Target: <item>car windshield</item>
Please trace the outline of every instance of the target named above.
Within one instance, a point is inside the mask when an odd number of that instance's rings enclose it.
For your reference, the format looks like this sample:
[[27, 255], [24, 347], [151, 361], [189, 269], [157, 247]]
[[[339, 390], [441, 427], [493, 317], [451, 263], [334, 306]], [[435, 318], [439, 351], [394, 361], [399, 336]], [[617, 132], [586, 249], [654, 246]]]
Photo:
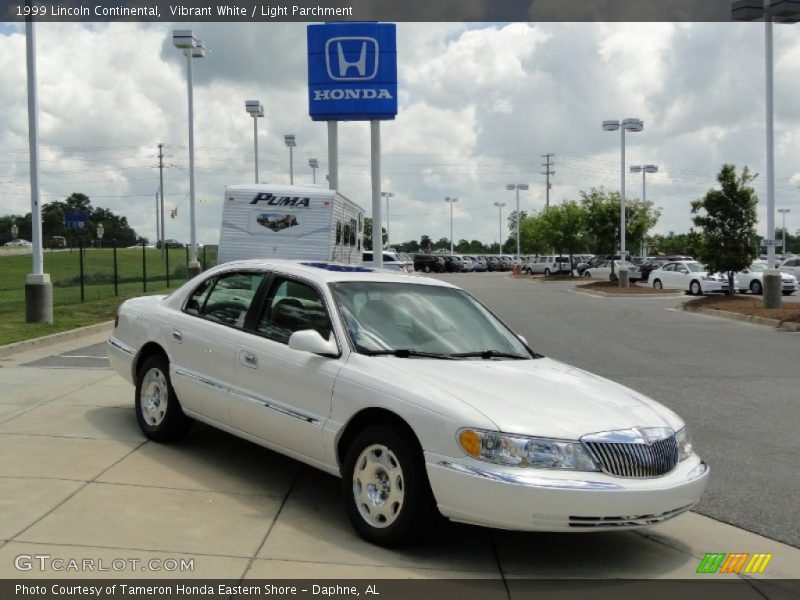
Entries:
[[762, 272], [765, 270], [765, 266], [761, 264], [754, 264], [750, 265], [749, 270], [752, 272]]
[[520, 340], [481, 305], [464, 291], [455, 288], [394, 282], [353, 281], [333, 284], [332, 289], [350, 339], [358, 352], [368, 354], [396, 354], [404, 357], [416, 355], [444, 358], [466, 357], [528, 359], [533, 357]]
[[706, 265], [699, 263], [693, 262], [685, 263], [685, 266], [692, 272], [704, 272], [708, 270]]

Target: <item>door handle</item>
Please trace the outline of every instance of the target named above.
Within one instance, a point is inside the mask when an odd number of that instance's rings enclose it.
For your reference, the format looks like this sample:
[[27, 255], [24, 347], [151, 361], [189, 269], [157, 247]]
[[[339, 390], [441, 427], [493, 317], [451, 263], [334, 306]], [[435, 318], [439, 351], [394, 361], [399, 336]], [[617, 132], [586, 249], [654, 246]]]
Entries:
[[173, 330], [172, 335], [173, 340], [179, 343], [182, 343], [182, 334], [181, 332], [177, 330]]
[[244, 364], [252, 368], [257, 368], [258, 364], [257, 357], [252, 353], [245, 351], [241, 351], [241, 357]]

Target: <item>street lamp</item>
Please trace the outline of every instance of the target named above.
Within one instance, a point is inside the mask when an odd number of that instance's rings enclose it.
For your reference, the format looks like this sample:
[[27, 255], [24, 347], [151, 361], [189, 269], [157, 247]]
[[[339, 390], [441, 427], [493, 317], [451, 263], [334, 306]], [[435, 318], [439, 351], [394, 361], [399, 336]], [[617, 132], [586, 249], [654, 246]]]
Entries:
[[520, 258], [520, 218], [519, 195], [519, 190], [529, 190], [529, 184], [518, 183], [514, 184], [506, 184], [506, 190], [516, 190], [516, 250], [517, 258]]
[[382, 197], [386, 198], [386, 211], [387, 233], [387, 240], [386, 244], [389, 248], [390, 240], [390, 236], [389, 213], [389, 199], [395, 195], [391, 192], [380, 192]]
[[102, 223], [97, 224], [96, 232], [97, 236], [99, 245], [99, 248], [102, 248], [102, 240], [104, 233], [104, 227]]
[[[620, 262], [624, 260], [626, 255], [625, 242], [626, 225], [625, 210], [625, 131], [640, 132], [643, 130], [643, 121], [636, 118], [626, 118], [622, 122], [615, 120], [607, 120], [603, 121], [602, 126], [604, 131], [621, 131], [621, 197], [620, 220]], [[628, 287], [627, 269], [620, 265], [619, 274], [619, 287]]]
[[11, 233], [12, 239], [16, 239], [18, 235], [18, 228], [16, 224], [17, 223], [15, 223], [11, 225]]
[[[647, 164], [649, 165], [632, 165], [630, 168], [630, 172], [635, 173], [642, 172], [642, 203], [644, 208], [646, 209], [646, 173], [655, 173], [659, 170], [657, 165]], [[642, 244], [642, 252], [643, 250], [642, 259], [646, 258], [644, 251], [644, 244]]]
[[289, 159], [290, 181], [290, 185], [293, 185], [293, 149], [296, 145], [296, 140], [294, 134], [285, 134], [284, 137], [284, 141], [286, 145], [289, 149]]
[[762, 299], [764, 308], [780, 308], [782, 301], [780, 272], [776, 270], [774, 240], [775, 234], [774, 211], [774, 129], [773, 104], [773, 39], [772, 24], [774, 20], [786, 23], [797, 22], [800, 18], [800, 4], [795, 0], [764, 0], [761, 6], [753, 0], [742, 0], [732, 3], [732, 19], [738, 21], [753, 21], [764, 18], [765, 24], [765, 79], [766, 101], [766, 159], [767, 181], [767, 268], [763, 276], [763, 295]]
[[786, 246], [786, 214], [792, 211], [786, 208], [781, 209], [777, 209], [777, 213], [778, 212], [782, 214], [782, 242], [783, 258], [785, 259], [787, 253]]
[[189, 263], [187, 268], [188, 276], [192, 277], [200, 273], [201, 267], [197, 259], [195, 199], [194, 152], [194, 128], [193, 83], [193, 58], [204, 58], [208, 52], [200, 40], [194, 37], [192, 30], [173, 30], [173, 45], [178, 49], [182, 50], [187, 59], [188, 116], [189, 120], [189, 167], [190, 189], [190, 234]]
[[494, 202], [494, 206], [498, 207], [499, 211], [498, 220], [498, 255], [500, 255], [502, 250], [502, 209], [507, 203]]
[[450, 204], [450, 250], [451, 256], [454, 252], [453, 235], [453, 205], [459, 200], [456, 198], [446, 197], [444, 200], [445, 202]]
[[254, 145], [255, 179], [255, 183], [259, 184], [258, 155], [258, 134], [257, 119], [264, 117], [264, 108], [262, 103], [257, 100], [248, 100], [245, 104], [246, 111], [253, 118], [254, 130]]
[[316, 184], [316, 171], [319, 167], [319, 163], [317, 158], [310, 158], [308, 162], [309, 166], [312, 170], [313, 176], [313, 183]]

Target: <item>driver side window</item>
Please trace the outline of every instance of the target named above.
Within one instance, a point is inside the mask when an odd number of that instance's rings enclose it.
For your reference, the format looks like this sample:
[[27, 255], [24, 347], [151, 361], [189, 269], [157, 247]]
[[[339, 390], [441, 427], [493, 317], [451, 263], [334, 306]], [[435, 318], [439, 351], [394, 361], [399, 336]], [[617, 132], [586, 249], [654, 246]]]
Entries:
[[257, 326], [258, 333], [269, 339], [286, 345], [292, 333], [303, 330], [314, 329], [325, 339], [329, 339], [331, 331], [331, 325], [324, 304], [317, 291], [310, 286], [300, 282], [284, 278], [276, 278], [269, 293]]

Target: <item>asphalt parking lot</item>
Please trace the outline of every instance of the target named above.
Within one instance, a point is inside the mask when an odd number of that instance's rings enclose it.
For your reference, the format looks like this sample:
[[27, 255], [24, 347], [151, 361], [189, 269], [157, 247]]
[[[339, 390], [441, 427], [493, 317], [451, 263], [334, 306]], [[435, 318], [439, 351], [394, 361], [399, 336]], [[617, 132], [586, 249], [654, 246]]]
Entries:
[[[641, 390], [678, 411], [692, 426], [698, 449], [712, 466], [711, 486], [698, 509], [651, 529], [587, 534], [523, 534], [445, 523], [420, 545], [399, 551], [380, 549], [362, 542], [352, 531], [341, 504], [337, 479], [211, 428], [198, 425], [183, 443], [171, 446], [150, 443], [140, 434], [132, 408], [133, 388], [109, 369], [101, 354], [106, 333], [64, 342], [0, 359], [0, 515], [0, 578], [64, 576], [84, 577], [88, 574], [16, 569], [15, 557], [40, 553], [66, 558], [161, 560], [194, 559], [192, 578], [486, 578], [502, 584], [519, 577], [691, 578], [706, 552], [766, 552], [775, 555], [766, 572], [758, 577], [788, 579], [800, 573], [796, 469], [792, 461], [797, 452], [797, 372], [790, 369], [800, 337], [758, 326], [671, 311], [682, 299], [611, 300], [577, 293], [570, 283], [542, 283], [510, 279], [504, 274], [442, 276], [470, 290], [524, 335], [535, 349]], [[147, 577], [186, 576], [186, 573], [137, 569], [90, 576]]]

